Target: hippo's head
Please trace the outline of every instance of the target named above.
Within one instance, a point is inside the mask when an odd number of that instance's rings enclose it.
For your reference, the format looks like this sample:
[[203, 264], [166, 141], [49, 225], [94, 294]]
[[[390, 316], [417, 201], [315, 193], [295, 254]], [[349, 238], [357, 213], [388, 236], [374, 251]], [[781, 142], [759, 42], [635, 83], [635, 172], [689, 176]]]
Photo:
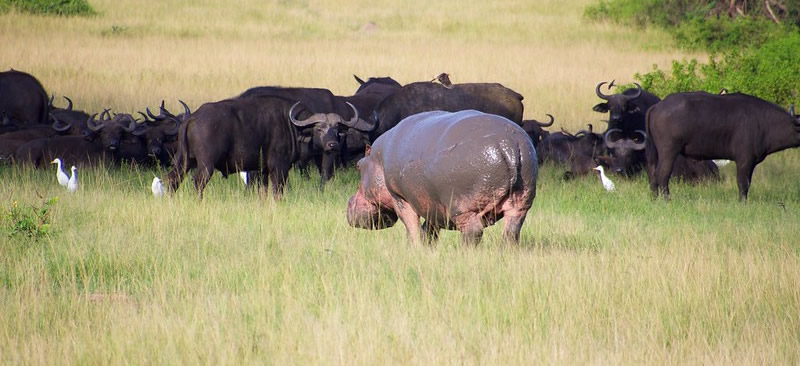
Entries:
[[399, 218], [391, 208], [392, 197], [386, 187], [383, 168], [374, 156], [370, 156], [370, 147], [367, 147], [365, 155], [357, 164], [361, 177], [358, 191], [349, 199], [347, 213], [347, 220], [350, 226], [365, 229], [383, 229], [393, 226]]

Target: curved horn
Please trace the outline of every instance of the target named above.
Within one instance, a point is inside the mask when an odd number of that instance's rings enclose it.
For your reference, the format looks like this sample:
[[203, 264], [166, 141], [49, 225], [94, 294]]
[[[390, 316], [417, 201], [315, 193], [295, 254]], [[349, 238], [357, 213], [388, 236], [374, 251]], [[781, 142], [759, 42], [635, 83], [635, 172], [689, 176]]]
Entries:
[[376, 123], [366, 120], [360, 118], [358, 111], [351, 103], [347, 102], [348, 105], [353, 109], [354, 113], [354, 117], [349, 121], [344, 123], [349, 127], [353, 128], [362, 132], [369, 132], [373, 130], [377, 127]]
[[190, 109], [186, 103], [181, 100], [179, 100], [179, 103], [183, 106], [185, 111], [184, 112], [184, 117], [186, 117], [191, 114], [191, 113]]
[[536, 121], [537, 124], [541, 127], [548, 127], [554, 124], [554, 117], [550, 114], [546, 114], [550, 119], [551, 120], [547, 123], [543, 123]]
[[296, 120], [294, 116], [294, 111], [297, 106], [302, 104], [298, 101], [290, 108], [289, 115], [290, 120], [292, 124], [298, 127], [304, 127], [313, 124], [325, 121], [327, 118], [324, 114], [318, 113], [313, 115], [307, 119], [303, 120]]
[[364, 81], [356, 75], [354, 73], [353, 75], [354, 77], [357, 82], [361, 85], [365, 84], [365, 81]]
[[130, 133], [137, 129], [137, 123], [131, 116], [127, 125], [122, 125], [123, 130]]
[[618, 145], [617, 140], [611, 141], [608, 137], [614, 132], [622, 132], [622, 129], [618, 129], [614, 128], [616, 129], [611, 129], [607, 130], [605, 134], [603, 135], [603, 139], [605, 143], [609, 148], [613, 148], [617, 146]]
[[104, 127], [103, 123], [98, 125], [96, 120], [94, 119], [97, 115], [97, 113], [94, 114], [86, 120], [87, 121], [86, 125], [88, 129], [94, 132], [97, 132], [103, 128]]
[[65, 132], [69, 130], [71, 126], [70, 124], [64, 123], [56, 118], [56, 116], [51, 113], [50, 112], [50, 117], [54, 120], [53, 124], [51, 126], [55, 131], [60, 132]]
[[62, 97], [67, 100], [68, 104], [66, 110], [71, 111], [73, 108], [73, 103], [71, 99], [65, 96]]
[[153, 114], [152, 113], [149, 109], [149, 107], [146, 108], [147, 115], [155, 121], [160, 121], [165, 119], [171, 116], [171, 112], [170, 114], [165, 108], [165, 103], [163, 99], [162, 102], [159, 108], [161, 113], [157, 116]]
[[106, 109], [101, 113], [100, 118], [101, 122], [105, 123], [106, 121], [110, 121], [111, 119], [110, 109]]
[[640, 84], [636, 83], [633, 83], [636, 85], [637, 89], [637, 90], [636, 94], [632, 95], [627, 97], [628, 100], [632, 100], [637, 98], [641, 96], [643, 90]]
[[645, 131], [641, 130], [636, 130], [635, 133], [641, 134], [643, 139], [642, 138], [642, 142], [634, 144], [632, 148], [635, 150], [641, 150], [645, 149], [646, 145], [647, 136]]
[[48, 102], [48, 106], [49, 108], [53, 108], [54, 99], [54, 95], [51, 95]]
[[140, 111], [136, 112], [141, 115], [144, 119], [144, 122], [147, 123], [156, 122], [151, 120], [150, 120], [147, 115]]
[[596, 87], [596, 93], [598, 97], [605, 100], [609, 100], [611, 96], [603, 94], [601, 91], [601, 87], [606, 84], [608, 83], [606, 82], [600, 82]]
[[795, 115], [795, 106], [794, 104], [792, 105], [791, 106], [789, 110], [789, 114], [794, 117]]

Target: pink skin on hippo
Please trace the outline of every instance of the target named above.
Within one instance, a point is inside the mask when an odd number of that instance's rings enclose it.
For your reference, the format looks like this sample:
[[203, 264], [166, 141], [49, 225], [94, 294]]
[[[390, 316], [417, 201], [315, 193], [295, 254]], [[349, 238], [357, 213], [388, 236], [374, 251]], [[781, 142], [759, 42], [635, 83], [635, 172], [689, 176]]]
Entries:
[[[365, 157], [358, 163], [361, 179], [358, 191], [349, 199], [347, 214], [348, 223], [356, 228], [379, 229], [390, 227], [399, 219], [406, 225], [409, 242], [436, 241], [441, 229], [456, 229], [462, 232], [462, 243], [479, 243], [485, 227], [505, 217], [504, 240], [517, 243], [522, 225], [535, 197], [538, 168], [535, 149], [530, 139], [522, 128], [505, 118], [472, 110], [453, 113], [438, 111], [420, 113], [407, 118], [377, 139]], [[421, 227], [420, 218], [426, 221]]]

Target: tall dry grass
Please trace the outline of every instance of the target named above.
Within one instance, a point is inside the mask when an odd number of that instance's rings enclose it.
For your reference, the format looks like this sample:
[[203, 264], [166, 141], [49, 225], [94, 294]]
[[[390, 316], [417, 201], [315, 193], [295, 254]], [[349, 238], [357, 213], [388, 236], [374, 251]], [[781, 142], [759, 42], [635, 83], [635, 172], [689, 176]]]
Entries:
[[[798, 153], [791, 150], [769, 158], [756, 170], [749, 204], [738, 204], [733, 166], [724, 167], [722, 183], [694, 186], [674, 182], [672, 203], [651, 200], [643, 177], [617, 181], [618, 192], [607, 195], [594, 178], [563, 182], [559, 167], [542, 168], [537, 199], [524, 227], [519, 248], [502, 245], [499, 226], [488, 229], [480, 247], [461, 247], [456, 232], [445, 232], [436, 248], [409, 248], [402, 225], [378, 232], [351, 229], [344, 220], [345, 202], [358, 183], [354, 170], [341, 173], [321, 192], [315, 180], [292, 174], [286, 196], [279, 202], [261, 199], [237, 180], [214, 177], [201, 203], [187, 181], [174, 198], [154, 199], [147, 190], [154, 170], [121, 168], [81, 171], [81, 191], [70, 196], [54, 183], [53, 171], [0, 166], [0, 210], [7, 213], [13, 200], [24, 207], [58, 195], [51, 217], [54, 235], [37, 243], [0, 233], [0, 364], [112, 363], [117, 364], [655, 364], [694, 363], [739, 364], [796, 364], [800, 358], [800, 277]], [[137, 111], [166, 99], [174, 109], [180, 97], [193, 106], [234, 95], [254, 85], [321, 86], [346, 95], [356, 90], [351, 74], [394, 77], [402, 83], [429, 79], [446, 70], [455, 82], [498, 81], [524, 94], [528, 119], [554, 113], [559, 127], [575, 130], [604, 117], [590, 110], [597, 101], [593, 88], [600, 80], [630, 81], [631, 74], [685, 55], [671, 48], [665, 34], [581, 21], [582, 8], [590, 1], [427, 2], [235, 1], [204, 0], [147, 2], [92, 1], [100, 15], [90, 18], [58, 18], [11, 14], [0, 17], [0, 64], [36, 74], [52, 94], [72, 96], [78, 109]], [[380, 28], [372, 34], [360, 30], [371, 20]]]

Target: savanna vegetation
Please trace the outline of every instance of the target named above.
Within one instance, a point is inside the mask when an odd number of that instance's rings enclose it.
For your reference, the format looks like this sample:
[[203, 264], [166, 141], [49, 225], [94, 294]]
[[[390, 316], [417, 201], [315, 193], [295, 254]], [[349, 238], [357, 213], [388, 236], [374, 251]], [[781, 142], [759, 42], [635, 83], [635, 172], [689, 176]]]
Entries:
[[[539, 364], [663, 364], [667, 363], [796, 364], [800, 361], [800, 171], [800, 153], [792, 149], [770, 157], [755, 170], [749, 203], [739, 204], [733, 164], [721, 169], [722, 181], [694, 186], [673, 182], [671, 202], [651, 199], [645, 176], [616, 180], [617, 192], [606, 193], [595, 176], [564, 182], [561, 167], [542, 168], [537, 196], [517, 247], [501, 243], [501, 226], [490, 227], [478, 247], [462, 247], [456, 232], [444, 232], [436, 248], [409, 247], [402, 224], [379, 232], [351, 229], [345, 221], [346, 200], [357, 188], [356, 170], [343, 170], [321, 191], [316, 178], [306, 179], [293, 172], [284, 199], [276, 202], [242, 186], [238, 179], [215, 176], [200, 202], [187, 181], [174, 196], [155, 199], [148, 190], [151, 179], [165, 171], [129, 166], [80, 170], [80, 191], [71, 195], [56, 184], [54, 171], [5, 165], [0, 170], [0, 364], [112, 363], [117, 364]], [[179, 97], [194, 108], [258, 85], [319, 86], [347, 96], [357, 89], [352, 76], [391, 76], [403, 83], [428, 79], [447, 71], [454, 82], [497, 81], [525, 95], [526, 119], [556, 115], [555, 129], [603, 128], [604, 116], [594, 112], [596, 83], [606, 80], [631, 81], [632, 75], [652, 67], [667, 68], [673, 59], [707, 57], [704, 51], [679, 48], [668, 30], [586, 20], [583, 13], [592, 0], [479, 2], [455, 1], [362, 2], [358, 1], [188, 1], [126, 2], [94, 0], [94, 16], [58, 17], [31, 14], [13, 9], [0, 16], [0, 66], [36, 74], [51, 94], [71, 96], [77, 108], [95, 112], [104, 108], [132, 112], [166, 101], [176, 109]]]

